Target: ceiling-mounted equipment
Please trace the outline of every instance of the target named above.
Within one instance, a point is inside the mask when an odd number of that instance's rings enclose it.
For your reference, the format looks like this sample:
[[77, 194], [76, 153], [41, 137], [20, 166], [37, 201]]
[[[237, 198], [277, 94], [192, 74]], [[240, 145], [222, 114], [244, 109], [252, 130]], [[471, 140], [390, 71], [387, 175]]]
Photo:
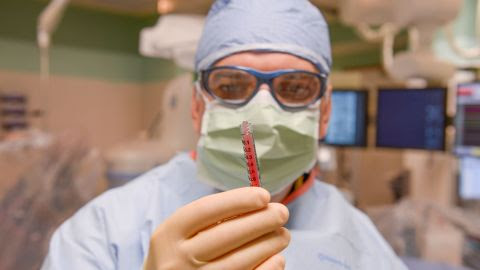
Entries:
[[158, 0], [157, 3], [157, 10], [159, 14], [166, 14], [172, 12], [175, 8], [175, 4], [173, 0]]
[[201, 15], [173, 14], [168, 14], [160, 17], [156, 25], [142, 30], [140, 36], [140, 53], [145, 56], [172, 59], [179, 66], [188, 70], [194, 70], [194, 58], [197, 44], [202, 34], [205, 17]]
[[51, 43], [51, 38], [54, 32], [57, 28], [60, 21], [70, 0], [52, 0], [42, 12], [38, 18], [37, 27], [37, 44], [39, 48], [40, 52], [40, 69], [42, 77], [48, 77], [49, 73], [49, 50]]
[[[435, 33], [441, 27], [451, 22], [456, 18], [464, 0], [341, 0], [339, 4], [339, 14], [341, 19], [345, 24], [355, 27], [363, 38], [370, 41], [383, 41], [383, 65], [388, 74], [395, 79], [405, 81], [414, 78], [420, 78], [430, 81], [444, 81], [453, 76], [455, 68], [452, 64], [438, 59], [435, 55], [432, 48]], [[393, 49], [395, 36], [403, 29], [409, 30], [409, 50], [395, 54]], [[431, 8], [435, 7], [434, 13]]]
[[190, 113], [191, 102], [191, 98], [193, 87], [191, 74], [185, 73], [170, 81], [163, 91], [162, 103], [159, 107], [159, 111], [148, 132], [146, 138], [136, 140], [120, 144], [109, 150], [106, 155], [108, 180], [111, 187], [120, 185], [125, 183], [156, 166], [160, 164], [164, 164], [180, 151], [188, 151], [195, 148], [197, 136], [193, 129], [193, 125]]
[[471, 13], [473, 18], [472, 18], [474, 22], [472, 26], [474, 27], [474, 31], [473, 35], [475, 36], [477, 46], [470, 48], [465, 48], [460, 45], [457, 41], [454, 35], [454, 27], [452, 23], [447, 26], [446, 28], [448, 41], [457, 54], [465, 58], [476, 58], [480, 57], [480, 46], [477, 45], [480, 43], [480, 5], [477, 0], [476, 3], [473, 3], [473, 1], [469, 1], [469, 4], [475, 4], [476, 4], [476, 8], [472, 9]]
[[451, 62], [460, 68], [480, 68], [480, 1], [476, 0], [464, 0], [464, 4], [457, 19], [444, 27], [443, 31], [439, 32], [436, 37], [434, 47], [435, 51], [441, 58]]

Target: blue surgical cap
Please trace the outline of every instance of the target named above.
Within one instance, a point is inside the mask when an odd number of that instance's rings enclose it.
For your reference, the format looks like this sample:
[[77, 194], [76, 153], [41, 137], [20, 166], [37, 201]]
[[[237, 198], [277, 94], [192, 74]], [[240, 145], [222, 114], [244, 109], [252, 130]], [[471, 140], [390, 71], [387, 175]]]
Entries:
[[328, 26], [320, 11], [307, 0], [217, 0], [213, 5], [206, 19], [204, 30], [197, 49], [195, 63], [195, 70], [199, 71], [208, 68], [220, 59], [235, 53], [249, 51], [282, 52], [291, 54], [309, 60], [323, 73], [329, 73], [332, 62]]

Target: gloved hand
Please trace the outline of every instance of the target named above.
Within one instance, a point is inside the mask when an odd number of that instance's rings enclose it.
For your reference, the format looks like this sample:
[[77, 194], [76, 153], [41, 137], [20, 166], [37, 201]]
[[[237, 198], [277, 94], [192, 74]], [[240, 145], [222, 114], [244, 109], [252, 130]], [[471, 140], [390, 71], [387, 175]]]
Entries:
[[287, 221], [289, 215], [287, 207], [278, 203], [270, 203], [270, 194], [262, 188], [246, 187], [215, 194], [201, 198], [177, 210], [174, 214], [158, 227], [151, 238], [148, 256], [144, 266], [144, 270], [210, 270], [214, 269], [223, 270], [269, 270], [284, 269], [285, 259], [278, 253], [288, 246], [290, 239], [289, 231], [282, 227]]

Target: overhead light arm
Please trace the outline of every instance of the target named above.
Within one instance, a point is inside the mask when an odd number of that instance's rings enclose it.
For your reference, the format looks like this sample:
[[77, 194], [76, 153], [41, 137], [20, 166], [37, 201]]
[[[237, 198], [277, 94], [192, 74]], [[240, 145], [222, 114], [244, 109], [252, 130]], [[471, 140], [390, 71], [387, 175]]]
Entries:
[[43, 10], [38, 18], [37, 27], [37, 44], [40, 50], [40, 70], [42, 78], [48, 78], [49, 74], [49, 50], [51, 43], [51, 37], [57, 28], [61, 19], [70, 0], [52, 0], [44, 10]]
[[[359, 35], [364, 39], [371, 42], [377, 42], [382, 41], [382, 46], [383, 65], [386, 72], [393, 78], [403, 81], [416, 77], [434, 81], [449, 77], [454, 71], [454, 66], [449, 63], [437, 59], [432, 50], [433, 38], [437, 29], [455, 19], [464, 0], [424, 0], [420, 1], [414, 0], [341, 0], [339, 6], [340, 19], [346, 24], [354, 27]], [[401, 29], [407, 29], [409, 33], [409, 47], [407, 51], [394, 54], [394, 39]], [[436, 6], [436, 12], [431, 12], [431, 6]]]
[[[454, 23], [451, 23], [444, 27], [444, 31], [446, 35], [447, 41], [451, 48], [460, 56], [467, 59], [480, 57], [480, 46], [475, 47], [471, 48], [465, 48], [461, 46], [458, 42], [454, 32]], [[475, 31], [477, 43], [480, 42], [480, 4], [477, 0], [477, 3], [475, 25], [476, 28]]]
[[61, 19], [68, 4], [69, 4], [69, 0], [54, 0], [49, 3], [47, 7], [43, 10], [38, 19], [37, 30], [37, 40], [39, 48], [46, 48], [50, 46], [50, 39], [52, 34], [56, 30]]
[[394, 24], [389, 23], [385, 23], [383, 24], [376, 30], [366, 23], [359, 23], [359, 24], [355, 26], [355, 29], [358, 34], [364, 39], [371, 42], [378, 42], [383, 40], [386, 36], [396, 32], [398, 31]]

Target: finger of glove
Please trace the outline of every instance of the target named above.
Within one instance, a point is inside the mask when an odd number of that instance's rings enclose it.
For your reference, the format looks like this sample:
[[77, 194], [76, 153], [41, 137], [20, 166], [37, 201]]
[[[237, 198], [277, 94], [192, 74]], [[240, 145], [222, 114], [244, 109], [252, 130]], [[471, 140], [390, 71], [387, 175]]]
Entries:
[[193, 237], [182, 243], [184, 250], [188, 250], [198, 261], [211, 261], [256, 239], [266, 234], [274, 231], [280, 228], [287, 222], [289, 213], [287, 208], [283, 205], [278, 203], [270, 203], [267, 208], [245, 215], [228, 220], [216, 226], [210, 228], [199, 233]]
[[286, 248], [290, 240], [290, 235], [287, 229], [281, 228], [276, 231], [263, 236], [233, 251], [226, 255], [206, 264], [205, 266], [200, 269], [205, 270], [215, 270], [219, 269], [240, 270], [253, 270], [271, 257], [280, 252], [285, 248]]
[[267, 207], [271, 195], [264, 188], [250, 187], [246, 187], [210, 195], [197, 200], [181, 208], [176, 212], [167, 220], [169, 227], [173, 231], [178, 233], [185, 238], [189, 238], [198, 232], [208, 227], [228, 218], [241, 215]]

